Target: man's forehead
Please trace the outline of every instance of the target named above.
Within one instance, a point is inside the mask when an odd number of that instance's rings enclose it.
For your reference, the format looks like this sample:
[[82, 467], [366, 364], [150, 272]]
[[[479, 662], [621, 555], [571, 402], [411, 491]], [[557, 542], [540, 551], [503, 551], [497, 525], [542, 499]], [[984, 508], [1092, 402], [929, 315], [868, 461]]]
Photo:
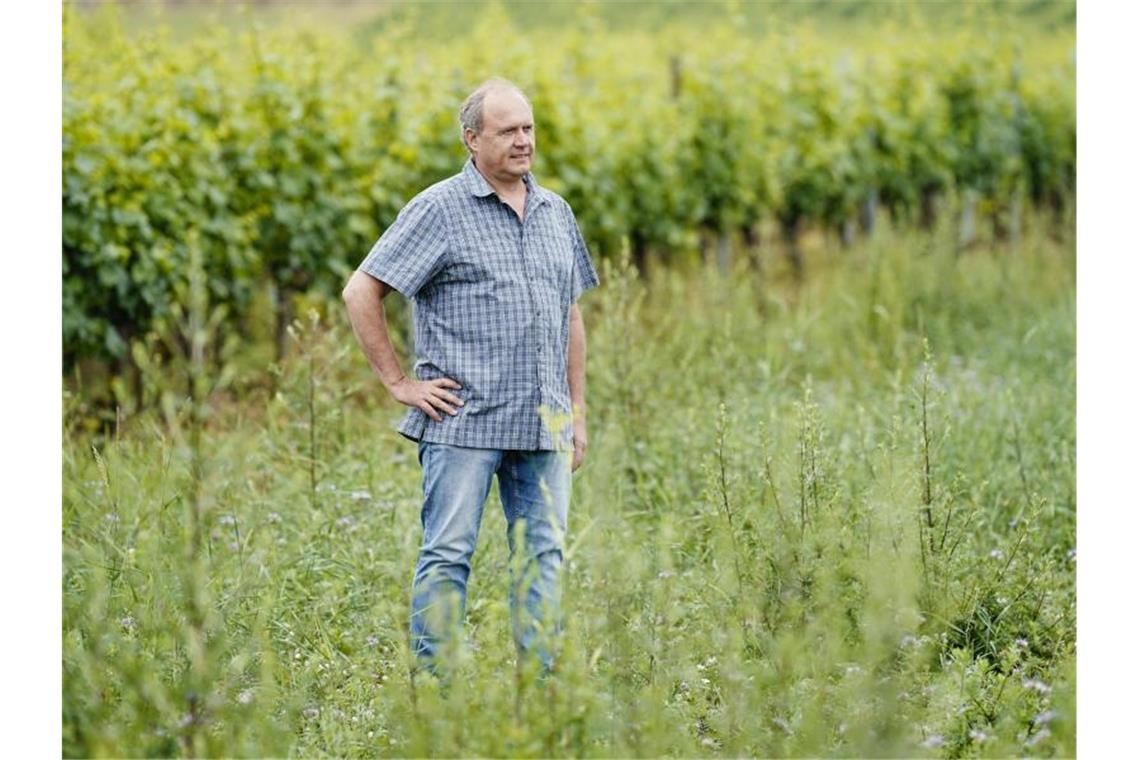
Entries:
[[523, 123], [531, 121], [533, 117], [531, 109], [523, 97], [516, 91], [504, 88], [488, 92], [484, 101], [484, 122], [500, 124], [505, 123], [515, 126], [514, 122]]

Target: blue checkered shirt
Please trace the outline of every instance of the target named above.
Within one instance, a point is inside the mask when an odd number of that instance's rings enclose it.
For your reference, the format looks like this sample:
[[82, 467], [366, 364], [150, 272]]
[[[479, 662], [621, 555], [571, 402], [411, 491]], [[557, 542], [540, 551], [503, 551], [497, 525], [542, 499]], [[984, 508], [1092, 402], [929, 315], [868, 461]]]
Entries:
[[522, 220], [498, 195], [468, 159], [461, 173], [433, 185], [411, 199], [358, 267], [413, 301], [417, 377], [422, 380], [450, 377], [463, 387], [452, 391], [465, 402], [455, 417], [443, 412], [438, 423], [417, 407], [410, 407], [396, 430], [409, 439], [471, 447], [522, 450], [565, 450], [572, 447], [572, 427], [566, 424], [556, 435], [544, 421], [540, 407], [568, 416], [571, 412], [567, 374], [570, 307], [583, 291], [598, 285], [598, 277], [570, 206], [560, 195], [540, 187], [529, 173], [523, 178], [528, 190]]

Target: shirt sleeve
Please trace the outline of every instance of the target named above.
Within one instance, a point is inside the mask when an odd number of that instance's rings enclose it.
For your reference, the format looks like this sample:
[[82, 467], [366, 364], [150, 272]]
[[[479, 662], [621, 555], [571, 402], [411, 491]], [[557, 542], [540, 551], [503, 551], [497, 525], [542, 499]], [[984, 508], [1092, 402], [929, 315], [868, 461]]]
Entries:
[[382, 281], [408, 298], [413, 298], [441, 267], [447, 250], [447, 237], [443, 215], [432, 201], [417, 195], [402, 209], [393, 223], [374, 245], [360, 266], [360, 270]]
[[571, 209], [567, 203], [566, 211], [572, 236], [574, 252], [571, 303], [576, 302], [583, 291], [596, 287], [599, 283], [599, 279], [582, 234]]

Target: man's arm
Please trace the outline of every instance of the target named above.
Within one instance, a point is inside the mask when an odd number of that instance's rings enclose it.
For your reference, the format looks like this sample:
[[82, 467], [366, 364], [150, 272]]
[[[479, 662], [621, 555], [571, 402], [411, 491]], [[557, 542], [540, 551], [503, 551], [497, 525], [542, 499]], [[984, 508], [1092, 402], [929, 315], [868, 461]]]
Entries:
[[392, 289], [389, 285], [361, 271], [355, 271], [342, 292], [354, 332], [373, 370], [395, 399], [406, 405], [418, 407], [438, 422], [443, 420], [436, 408], [453, 415], [458, 414], [450, 404], [462, 406], [464, 402], [445, 388], [461, 388], [458, 382], [448, 378], [425, 381], [411, 380], [403, 372], [390, 339], [383, 304], [383, 300]]
[[572, 465], [572, 471], [578, 470], [584, 458], [587, 444], [586, 419], [586, 341], [585, 328], [579, 307], [576, 303], [571, 305], [568, 356], [567, 377], [573, 413], [573, 425], [574, 453]]

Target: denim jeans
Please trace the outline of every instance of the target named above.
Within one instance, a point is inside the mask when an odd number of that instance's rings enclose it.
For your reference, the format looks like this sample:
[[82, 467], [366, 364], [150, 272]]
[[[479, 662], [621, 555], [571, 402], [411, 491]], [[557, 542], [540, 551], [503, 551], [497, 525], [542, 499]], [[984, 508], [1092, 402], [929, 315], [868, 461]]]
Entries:
[[[412, 585], [411, 644], [419, 667], [446, 678], [447, 649], [457, 645], [465, 612], [467, 583], [484, 507], [493, 475], [498, 475], [500, 497], [504, 511], [510, 555], [509, 600], [512, 633], [520, 659], [530, 653], [538, 658], [545, 676], [553, 668], [558, 638], [562, 633], [560, 575], [571, 486], [571, 452], [481, 449], [420, 441], [419, 460], [423, 470], [422, 541]], [[519, 605], [520, 591], [525, 601]]]

